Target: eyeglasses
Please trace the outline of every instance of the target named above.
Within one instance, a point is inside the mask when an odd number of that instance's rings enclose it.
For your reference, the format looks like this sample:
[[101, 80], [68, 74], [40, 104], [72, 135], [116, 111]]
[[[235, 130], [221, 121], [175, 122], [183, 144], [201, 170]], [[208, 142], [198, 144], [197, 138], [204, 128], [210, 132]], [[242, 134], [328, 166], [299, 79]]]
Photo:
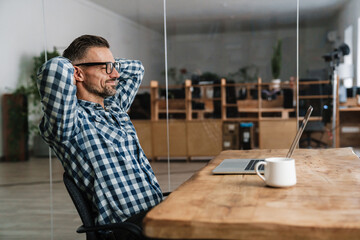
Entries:
[[74, 65], [76, 66], [93, 66], [102, 65], [106, 65], [106, 72], [107, 74], [111, 74], [112, 73], [114, 68], [118, 71], [120, 70], [120, 66], [121, 66], [120, 62], [91, 62], [89, 63], [82, 63]]

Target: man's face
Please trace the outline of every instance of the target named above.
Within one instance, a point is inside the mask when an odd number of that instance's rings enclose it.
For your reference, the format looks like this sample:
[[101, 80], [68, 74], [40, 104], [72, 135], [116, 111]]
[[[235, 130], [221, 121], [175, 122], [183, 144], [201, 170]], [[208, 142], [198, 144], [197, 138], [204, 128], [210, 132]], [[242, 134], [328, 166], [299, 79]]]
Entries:
[[[106, 71], [106, 64], [102, 65], [90, 66], [79, 66], [83, 73], [83, 81], [77, 84], [82, 84], [83, 88], [89, 96], [89, 97], [104, 98], [112, 96], [116, 93], [116, 86], [117, 82], [116, 79], [120, 76], [117, 70], [114, 68], [112, 72], [109, 75]], [[87, 52], [85, 58], [78, 63], [108, 62], [115, 62], [114, 58], [111, 52], [108, 48], [104, 47], [91, 47]]]

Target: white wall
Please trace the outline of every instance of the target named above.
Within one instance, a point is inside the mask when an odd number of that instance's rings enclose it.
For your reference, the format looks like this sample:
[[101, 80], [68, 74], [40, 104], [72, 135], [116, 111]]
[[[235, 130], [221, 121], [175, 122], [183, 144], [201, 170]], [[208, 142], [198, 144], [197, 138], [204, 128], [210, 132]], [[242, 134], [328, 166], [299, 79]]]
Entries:
[[[353, 58], [353, 63], [355, 68], [354, 77], [354, 83], [356, 86], [357, 82], [360, 82], [358, 78], [360, 77], [360, 68], [359, 70], [357, 66], [358, 64], [358, 47], [359, 49], [358, 42], [358, 19], [360, 16], [360, 1], [358, 0], [349, 0], [342, 10], [339, 15], [337, 27], [337, 31], [340, 37], [340, 41], [344, 42], [344, 30], [350, 25], [354, 26], [353, 27], [353, 40], [352, 38], [353, 45], [353, 49], [351, 49]], [[360, 86], [359, 83], [358, 86]]]
[[[55, 45], [61, 53], [71, 42], [75, 38], [83, 34], [91, 34], [100, 35], [106, 38], [109, 42], [114, 56], [141, 60], [145, 67], [146, 71], [143, 85], [149, 85], [149, 80], [162, 78], [161, 73], [164, 68], [163, 39], [162, 35], [133, 22], [125, 18], [96, 5], [83, 0], [45, 0], [45, 9], [47, 49], [51, 51]], [[25, 83], [29, 78], [32, 68], [32, 60], [33, 56], [38, 56], [44, 49], [44, 35], [43, 12], [42, 0], [18, 0], [14, 1], [0, 0], [0, 71], [2, 75], [0, 79], [0, 95], [9, 92], [21, 83]], [[3, 153], [2, 144], [3, 140], [2, 133], [2, 129], [0, 129], [0, 157]], [[2, 127], [2, 116], [1, 116], [0, 124]]]
[[153, 79], [159, 79], [164, 65], [163, 46], [163, 36], [160, 34], [113, 13], [96, 5], [83, 0], [65, 0], [60, 1], [52, 0], [46, 0], [46, 6], [47, 32], [48, 46], [57, 46], [63, 49], [75, 38], [83, 34], [88, 34], [101, 35], [109, 41], [114, 56], [123, 57], [131, 59], [139, 59], [143, 62], [146, 72], [143, 85], [149, 85], [149, 81]]

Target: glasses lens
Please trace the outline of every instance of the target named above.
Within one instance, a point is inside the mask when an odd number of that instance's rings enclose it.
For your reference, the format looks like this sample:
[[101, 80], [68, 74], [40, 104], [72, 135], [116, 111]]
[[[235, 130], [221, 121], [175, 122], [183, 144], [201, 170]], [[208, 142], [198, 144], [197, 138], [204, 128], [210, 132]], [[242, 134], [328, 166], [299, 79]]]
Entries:
[[120, 65], [121, 67], [120, 62], [115, 62], [114, 65], [115, 69], [119, 72], [120, 72]]
[[107, 62], [106, 65], [106, 72], [107, 74], [111, 74], [113, 70], [113, 63], [109, 62]]

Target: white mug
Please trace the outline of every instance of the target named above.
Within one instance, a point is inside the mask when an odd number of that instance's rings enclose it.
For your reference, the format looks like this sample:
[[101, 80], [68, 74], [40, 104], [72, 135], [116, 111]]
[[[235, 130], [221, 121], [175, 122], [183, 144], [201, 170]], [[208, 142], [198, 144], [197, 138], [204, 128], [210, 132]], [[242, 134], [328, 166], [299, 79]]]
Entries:
[[[255, 167], [256, 174], [269, 186], [274, 187], [287, 187], [292, 186], [296, 184], [296, 179], [295, 160], [291, 158], [279, 157], [275, 157], [271, 158], [266, 158], [265, 161], [261, 161], [256, 164]], [[264, 176], [261, 175], [258, 169], [263, 164], [265, 169], [264, 172]]]

